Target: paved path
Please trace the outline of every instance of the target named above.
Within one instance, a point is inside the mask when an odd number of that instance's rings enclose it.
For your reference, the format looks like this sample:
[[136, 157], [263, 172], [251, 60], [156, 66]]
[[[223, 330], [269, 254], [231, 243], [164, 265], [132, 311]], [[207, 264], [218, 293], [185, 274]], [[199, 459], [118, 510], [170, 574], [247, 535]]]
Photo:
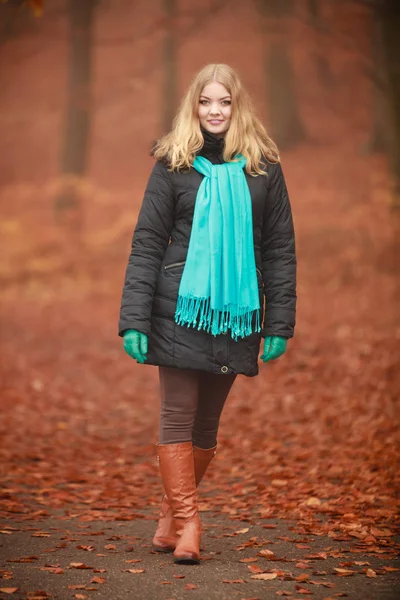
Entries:
[[[140, 518], [126, 521], [102, 520], [87, 522], [75, 518], [65, 510], [54, 511], [54, 516], [36, 520], [24, 520], [23, 516], [0, 520], [0, 588], [19, 588], [13, 593], [0, 593], [0, 598], [25, 599], [56, 599], [159, 600], [205, 599], [210, 600], [262, 600], [284, 597], [296, 600], [309, 596], [317, 600], [345, 597], [351, 600], [394, 600], [400, 597], [400, 570], [400, 560], [395, 556], [393, 546], [379, 553], [368, 554], [362, 547], [355, 554], [356, 542], [332, 541], [325, 536], [299, 535], [299, 523], [274, 519], [256, 520], [247, 524], [210, 512], [203, 512], [202, 563], [198, 566], [174, 566], [171, 555], [162, 555], [152, 552], [150, 544], [155, 525], [155, 512], [152, 508]], [[269, 549], [278, 561], [257, 555], [260, 551]], [[275, 578], [270, 580], [254, 579], [258, 571]], [[339, 576], [335, 568], [356, 572]]]

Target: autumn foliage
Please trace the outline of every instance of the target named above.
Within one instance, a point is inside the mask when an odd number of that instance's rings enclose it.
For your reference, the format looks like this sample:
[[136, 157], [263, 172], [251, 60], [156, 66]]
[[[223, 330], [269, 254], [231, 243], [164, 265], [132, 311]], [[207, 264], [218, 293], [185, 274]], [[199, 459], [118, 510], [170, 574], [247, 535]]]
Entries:
[[[363, 144], [370, 134], [372, 95], [368, 82], [356, 66], [354, 47], [319, 37], [333, 49], [331, 75], [343, 85], [321, 91], [309, 58], [318, 47], [314, 38], [303, 36], [300, 22], [292, 58], [300, 80], [297, 90], [308, 135], [306, 141], [281, 153], [293, 210], [298, 258], [298, 310], [296, 331], [283, 358], [261, 367], [258, 378], [238, 377], [222, 415], [217, 454], [201, 488], [201, 513], [216, 521], [227, 518], [232, 528], [217, 534], [234, 548], [229, 557], [239, 574], [219, 579], [226, 592], [249, 581], [276, 587], [276, 595], [286, 597], [292, 582], [298, 597], [346, 578], [374, 580], [391, 573], [389, 562], [398, 553], [400, 372], [399, 367], [399, 215], [391, 209], [391, 184], [388, 163], [384, 155], [368, 155]], [[9, 86], [1, 101], [3, 161], [0, 183], [0, 236], [1, 324], [0, 514], [3, 536], [12, 537], [11, 521], [35, 522], [41, 536], [40, 521], [56, 513], [86, 526], [101, 521], [124, 522], [130, 530], [156, 517], [162, 489], [154, 449], [158, 436], [159, 391], [156, 367], [138, 365], [124, 353], [117, 329], [121, 289], [134, 226], [151, 163], [147, 148], [157, 132], [158, 71], [141, 80], [129, 71], [131, 59], [149, 61], [154, 43], [135, 53], [130, 47], [99, 49], [96, 114], [90, 168], [84, 177], [60, 176], [57, 171], [64, 84], [58, 68], [64, 55], [56, 44], [53, 56], [32, 38], [6, 44], [1, 65], [8, 64], [18, 47], [18, 61], [10, 68]], [[302, 555], [294, 561], [276, 551], [276, 522], [290, 526], [290, 544]], [[147, 577], [142, 555], [149, 550], [130, 540], [137, 554], [123, 566], [133, 578]], [[191, 38], [182, 57], [182, 72], [187, 74], [203, 50], [204, 39]], [[73, 190], [77, 205], [60, 219], [53, 200], [64, 190]], [[366, 50], [365, 20], [341, 21]], [[244, 71], [261, 101], [260, 64]], [[201, 584], [187, 579], [181, 582], [186, 594], [201, 593]], [[337, 561], [324, 585], [319, 582], [324, 566], [333, 557]], [[166, 571], [159, 575], [164, 589], [181, 581]], [[90, 560], [72, 560], [69, 569], [91, 569]], [[384, 561], [378, 570], [365, 562], [365, 556]], [[106, 17], [99, 25], [100, 35], [111, 35]], [[96, 572], [89, 586], [101, 585], [105, 574]], [[49, 576], [61, 567], [50, 562], [42, 567]], [[261, 527], [266, 536], [252, 535], [251, 527]], [[26, 112], [19, 90], [31, 101]], [[39, 15], [42, 2], [28, 3]], [[227, 55], [223, 39], [218, 47], [222, 57]], [[260, 46], [253, 46], [252, 55], [259, 57]], [[13, 560], [28, 561], [29, 556], [13, 556]], [[239, 27], [254, 27], [243, 18]], [[1, 588], [16, 588], [9, 580]], [[237, 13], [230, 26], [237, 27]], [[322, 545], [315, 551], [313, 539]]]

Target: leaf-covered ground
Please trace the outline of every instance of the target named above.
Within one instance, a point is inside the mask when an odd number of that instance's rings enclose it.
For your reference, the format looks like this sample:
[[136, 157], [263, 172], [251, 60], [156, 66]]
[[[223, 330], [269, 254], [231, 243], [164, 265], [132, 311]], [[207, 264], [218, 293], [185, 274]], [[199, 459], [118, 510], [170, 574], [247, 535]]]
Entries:
[[[156, 367], [138, 365], [123, 353], [121, 340], [116, 335], [120, 294], [129, 244], [128, 235], [76, 256], [67, 248], [40, 253], [38, 238], [42, 223], [37, 222], [29, 242], [5, 227], [16, 275], [14, 281], [2, 257], [1, 273], [7, 272], [2, 298], [0, 459], [1, 467], [0, 521], [1, 546], [0, 597], [27, 598], [133, 598], [163, 598], [243, 598], [304, 597], [384, 600], [396, 597], [398, 574], [399, 410], [398, 235], [399, 215], [390, 210], [387, 176], [381, 162], [344, 156], [339, 181], [336, 162], [321, 151], [318, 166], [305, 172], [295, 153], [284, 161], [295, 219], [299, 262], [298, 325], [286, 355], [274, 363], [261, 365], [258, 378], [238, 377], [221, 419], [218, 454], [201, 487], [201, 507], [205, 528], [202, 563], [199, 568], [173, 568], [170, 557], [153, 555], [149, 546], [154, 529], [161, 488], [155, 456], [158, 422], [158, 383]], [[28, 246], [34, 249], [29, 262], [21, 262]]]

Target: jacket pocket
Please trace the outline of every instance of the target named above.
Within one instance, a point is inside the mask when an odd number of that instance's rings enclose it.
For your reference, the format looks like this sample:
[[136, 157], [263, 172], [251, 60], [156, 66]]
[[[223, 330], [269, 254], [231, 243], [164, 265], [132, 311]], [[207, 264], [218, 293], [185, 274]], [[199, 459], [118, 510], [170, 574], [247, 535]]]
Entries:
[[179, 261], [181, 262], [176, 262], [165, 265], [164, 266], [164, 273], [168, 276], [175, 277], [179, 277], [182, 275], [184, 266], [186, 261]]

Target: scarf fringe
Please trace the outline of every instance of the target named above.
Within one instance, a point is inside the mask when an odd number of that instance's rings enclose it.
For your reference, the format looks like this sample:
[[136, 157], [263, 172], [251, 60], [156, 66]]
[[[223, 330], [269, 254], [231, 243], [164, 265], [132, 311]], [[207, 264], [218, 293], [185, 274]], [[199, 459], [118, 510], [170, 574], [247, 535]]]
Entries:
[[[231, 304], [225, 305], [223, 310], [212, 309], [210, 305], [210, 298], [198, 298], [190, 296], [179, 296], [177, 302], [175, 316], [175, 320], [177, 324], [204, 330], [210, 333], [214, 336], [230, 331], [232, 338], [236, 341], [240, 338], [248, 337], [252, 332], [261, 332], [260, 319], [260, 308], [250, 309], [246, 307], [240, 307]], [[252, 326], [254, 315], [255, 317], [255, 326], [253, 331]]]

